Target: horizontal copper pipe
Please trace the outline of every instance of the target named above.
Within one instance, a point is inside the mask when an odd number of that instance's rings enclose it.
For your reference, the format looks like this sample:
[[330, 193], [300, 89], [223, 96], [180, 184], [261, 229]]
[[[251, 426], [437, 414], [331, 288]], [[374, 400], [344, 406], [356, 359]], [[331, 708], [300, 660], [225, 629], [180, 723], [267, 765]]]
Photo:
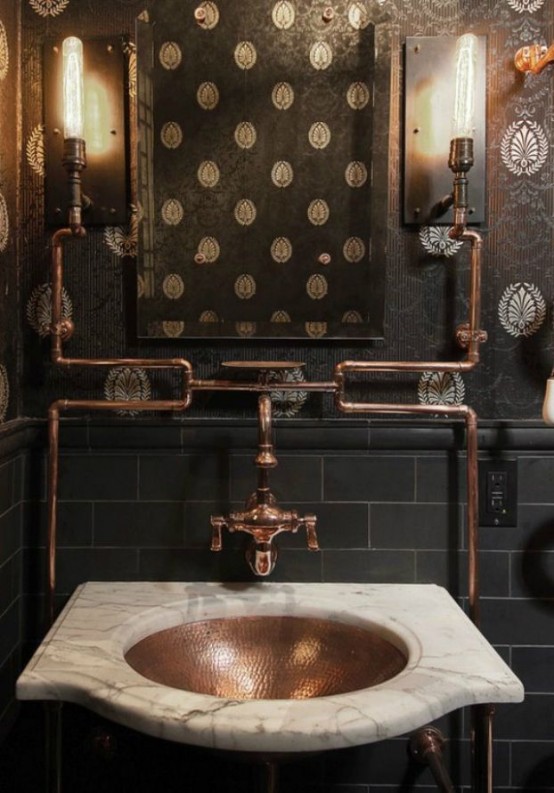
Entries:
[[336, 382], [299, 381], [301, 382], [277, 381], [266, 383], [256, 381], [212, 380], [199, 380], [193, 379], [190, 383], [191, 390], [196, 391], [249, 391], [253, 392], [286, 391], [334, 392], [337, 387]]
[[91, 399], [87, 400], [63, 399], [55, 402], [54, 404], [59, 411], [76, 410], [96, 410], [107, 411], [128, 410], [145, 412], [150, 411], [184, 411], [188, 406], [187, 400], [149, 400], [145, 401], [131, 400], [123, 400]]

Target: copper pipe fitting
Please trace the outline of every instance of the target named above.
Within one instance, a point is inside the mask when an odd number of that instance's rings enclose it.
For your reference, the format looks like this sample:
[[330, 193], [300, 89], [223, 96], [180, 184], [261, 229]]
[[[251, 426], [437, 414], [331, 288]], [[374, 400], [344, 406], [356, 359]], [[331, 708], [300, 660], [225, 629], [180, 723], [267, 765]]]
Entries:
[[421, 764], [428, 765], [432, 773], [438, 788], [441, 793], [454, 793], [454, 788], [444, 762], [443, 753], [443, 748], [446, 742], [441, 732], [435, 727], [428, 726], [420, 729], [411, 736], [409, 747], [411, 756]]
[[549, 47], [535, 43], [531, 45], [527, 45], [519, 49], [516, 53], [514, 61], [517, 70], [524, 73], [530, 72], [536, 75], [540, 74], [546, 67], [554, 62], [554, 43]]

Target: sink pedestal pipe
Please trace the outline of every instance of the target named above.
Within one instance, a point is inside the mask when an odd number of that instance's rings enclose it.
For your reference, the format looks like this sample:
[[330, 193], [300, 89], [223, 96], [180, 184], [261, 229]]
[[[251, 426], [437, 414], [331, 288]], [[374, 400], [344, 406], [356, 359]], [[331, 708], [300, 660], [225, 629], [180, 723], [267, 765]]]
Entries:
[[443, 750], [445, 740], [442, 734], [437, 728], [431, 727], [424, 727], [414, 733], [410, 739], [409, 748], [411, 757], [420, 763], [429, 767], [437, 785], [437, 787], [441, 793], [455, 793], [454, 787], [444, 763]]

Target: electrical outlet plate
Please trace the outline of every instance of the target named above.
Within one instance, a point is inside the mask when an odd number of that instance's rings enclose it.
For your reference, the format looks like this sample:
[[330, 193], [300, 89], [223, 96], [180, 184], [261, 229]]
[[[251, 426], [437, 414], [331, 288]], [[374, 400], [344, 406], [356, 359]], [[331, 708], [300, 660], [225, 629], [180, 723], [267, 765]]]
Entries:
[[482, 526], [513, 527], [517, 525], [517, 460], [513, 459], [479, 460], [479, 524]]

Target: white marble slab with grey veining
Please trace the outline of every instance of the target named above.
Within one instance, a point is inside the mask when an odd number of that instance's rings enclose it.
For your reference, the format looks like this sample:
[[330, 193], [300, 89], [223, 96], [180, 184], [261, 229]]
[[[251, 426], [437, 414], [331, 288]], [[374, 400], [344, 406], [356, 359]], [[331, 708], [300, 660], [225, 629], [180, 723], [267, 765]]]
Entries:
[[[256, 583], [250, 584], [151, 582], [89, 582], [78, 588], [18, 680], [17, 693], [20, 699], [69, 701], [86, 707], [105, 717], [148, 734], [183, 743], [228, 750], [284, 752], [316, 751], [359, 745], [405, 734], [461, 707], [474, 704], [522, 701], [522, 684], [444, 589], [433, 585]], [[343, 694], [302, 700], [231, 700], [170, 688], [148, 680], [132, 669], [123, 658], [127, 650], [146, 635], [181, 623], [218, 617], [267, 614], [321, 617], [374, 628], [408, 654], [407, 667], [394, 678], [375, 687]]]

